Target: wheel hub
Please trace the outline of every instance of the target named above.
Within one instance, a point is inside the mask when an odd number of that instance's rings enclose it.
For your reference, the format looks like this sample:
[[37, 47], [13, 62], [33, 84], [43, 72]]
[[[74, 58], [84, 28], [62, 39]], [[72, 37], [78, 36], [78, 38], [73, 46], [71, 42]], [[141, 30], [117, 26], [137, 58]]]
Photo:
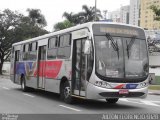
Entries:
[[69, 97], [70, 93], [70, 87], [65, 87], [64, 92], [64, 94], [65, 98]]

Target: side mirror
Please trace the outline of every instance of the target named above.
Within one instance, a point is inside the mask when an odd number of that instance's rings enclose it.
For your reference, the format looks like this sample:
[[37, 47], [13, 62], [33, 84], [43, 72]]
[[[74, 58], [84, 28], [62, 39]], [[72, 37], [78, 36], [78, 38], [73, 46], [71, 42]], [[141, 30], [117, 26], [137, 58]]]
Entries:
[[84, 49], [84, 54], [88, 55], [89, 54], [90, 54], [91, 45], [91, 41], [90, 40], [86, 40], [85, 42]]

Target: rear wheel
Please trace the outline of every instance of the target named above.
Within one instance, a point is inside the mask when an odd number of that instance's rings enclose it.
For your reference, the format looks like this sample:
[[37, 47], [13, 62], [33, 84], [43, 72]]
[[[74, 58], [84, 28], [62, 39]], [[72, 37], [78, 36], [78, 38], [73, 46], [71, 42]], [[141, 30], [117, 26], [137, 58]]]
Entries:
[[70, 86], [68, 81], [65, 81], [61, 86], [60, 95], [62, 100], [67, 103], [72, 103], [73, 102], [73, 98], [71, 97], [71, 93]]
[[119, 98], [108, 98], [110, 99], [106, 99], [107, 103], [111, 104], [115, 104], [117, 102]]
[[22, 91], [27, 92], [29, 89], [26, 85], [25, 77], [23, 76], [21, 79], [21, 87]]

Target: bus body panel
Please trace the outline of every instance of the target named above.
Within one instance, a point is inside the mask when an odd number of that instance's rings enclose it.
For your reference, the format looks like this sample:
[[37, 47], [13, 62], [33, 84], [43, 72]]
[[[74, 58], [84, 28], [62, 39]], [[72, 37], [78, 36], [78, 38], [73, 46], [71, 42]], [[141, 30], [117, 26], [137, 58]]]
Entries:
[[130, 94], [126, 94], [120, 95], [119, 92], [121, 89], [108, 89], [96, 86], [90, 83], [88, 83], [86, 93], [87, 91], [86, 96], [86, 98], [89, 99], [99, 99], [114, 98], [138, 98], [136, 97], [141, 98], [145, 98], [147, 95], [148, 91], [148, 87], [146, 87], [138, 89], [128, 89], [129, 93]]
[[[95, 50], [95, 43], [93, 35], [92, 26], [94, 24], [103, 24], [98, 22], [97, 22], [95, 23], [88, 23], [71, 28], [42, 36], [25, 41], [13, 44], [13, 47], [18, 46], [17, 48], [21, 48], [23, 44], [28, 43], [35, 41], [38, 41], [38, 46], [46, 45], [48, 44], [48, 40], [50, 37], [64, 35], [62, 34], [70, 33], [71, 35], [71, 48], [70, 57], [67, 59], [61, 59], [57, 58], [53, 60], [47, 60], [47, 53], [46, 56], [46, 60], [40, 63], [39, 65], [45, 64], [45, 68], [44, 75], [41, 73], [38, 74], [38, 70], [37, 61], [20, 61], [16, 63], [16, 67], [14, 68], [13, 62], [15, 61], [11, 60], [11, 69], [12, 71], [16, 70], [16, 75], [15, 73], [16, 82], [14, 79], [14, 72], [11, 73], [11, 79], [14, 83], [18, 84], [22, 84], [20, 82], [20, 78], [22, 74], [25, 75], [26, 82], [26, 86], [38, 89], [43, 89], [38, 87], [38, 76], [42, 77], [43, 75], [44, 79], [44, 86], [43, 90], [49, 91], [51, 92], [60, 93], [60, 85], [62, 78], [67, 78], [67, 79], [72, 87], [72, 83], [73, 79], [72, 80], [73, 72], [72, 70], [73, 66], [72, 60], [73, 54], [73, 42], [78, 39], [85, 38], [90, 38], [93, 46], [94, 56], [93, 67], [91, 75], [88, 81], [85, 81], [86, 86], [85, 91], [76, 91], [75, 89], [75, 93], [77, 92], [76, 96], [82, 96], [87, 99], [97, 99], [112, 98], [131, 97], [139, 97], [143, 98], [146, 97], [148, 89], [147, 88], [148, 84], [148, 79], [144, 80], [143, 82], [133, 83], [127, 83], [113, 82], [115, 83], [110, 82], [106, 82], [110, 87], [111, 88], [106, 88], [100, 87], [95, 85], [96, 81], [104, 81], [102, 80], [96, 76], [95, 71], [96, 73], [95, 68], [96, 64], [95, 61], [96, 57]], [[120, 89], [127, 89], [132, 95], [129, 96], [125, 95], [119, 96], [118, 93]], [[130, 86], [130, 85], [127, 84], [131, 84], [133, 87], [136, 83], [137, 85], [134, 89], [128, 88], [124, 88], [121, 86]], [[142, 83], [146, 83], [146, 86], [140, 87], [140, 84], [144, 84]], [[132, 25], [117, 24], [119, 25], [130, 26]], [[116, 25], [113, 23], [102, 23], [105, 24], [110, 24]], [[111, 96], [112, 92], [114, 94], [115, 92], [115, 96]], [[38, 58], [38, 49], [37, 51], [37, 60]], [[143, 94], [139, 94], [136, 96], [136, 93], [141, 93]], [[46, 51], [47, 52], [48, 51], [48, 47], [47, 46]], [[142, 28], [136, 27], [137, 28], [141, 29]]]

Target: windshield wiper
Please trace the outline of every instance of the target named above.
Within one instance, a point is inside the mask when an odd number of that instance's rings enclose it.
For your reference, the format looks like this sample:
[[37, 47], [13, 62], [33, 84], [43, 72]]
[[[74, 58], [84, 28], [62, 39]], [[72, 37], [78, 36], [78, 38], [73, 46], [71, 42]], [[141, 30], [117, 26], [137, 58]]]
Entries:
[[126, 39], [127, 50], [127, 55], [129, 60], [129, 51], [133, 45], [135, 41], [136, 37], [137, 36], [133, 36], [131, 39], [131, 42], [130, 40], [129, 45]]
[[118, 46], [117, 41], [115, 42], [113, 38], [112, 38], [110, 34], [106, 33], [106, 37], [109, 38], [107, 39], [111, 41], [111, 44], [114, 50], [117, 51], [117, 54], [119, 60], [119, 50]]

